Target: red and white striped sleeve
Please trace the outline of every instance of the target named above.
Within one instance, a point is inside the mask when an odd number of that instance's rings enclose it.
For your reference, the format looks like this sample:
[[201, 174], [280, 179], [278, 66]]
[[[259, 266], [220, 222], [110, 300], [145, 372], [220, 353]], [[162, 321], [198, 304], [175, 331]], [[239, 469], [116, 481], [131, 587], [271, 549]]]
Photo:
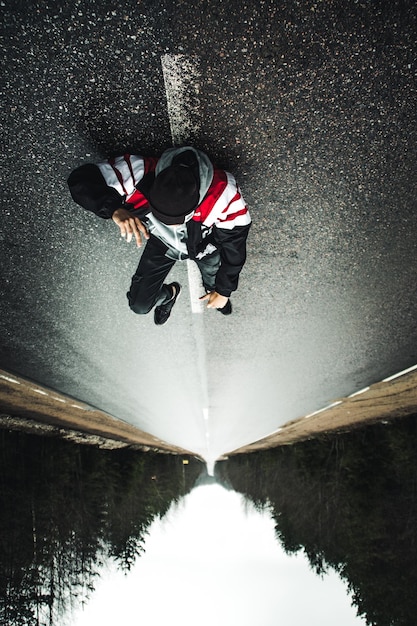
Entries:
[[98, 166], [108, 186], [113, 187], [119, 194], [128, 198], [135, 191], [135, 187], [145, 174], [145, 160], [142, 156], [125, 154], [125, 155], [108, 160], [107, 162], [99, 163]]
[[201, 219], [207, 227], [214, 225], [218, 228], [229, 230], [237, 226], [248, 226], [251, 222], [251, 218], [247, 207], [236, 181], [233, 175], [228, 172], [221, 170], [215, 170], [213, 180], [209, 190], [206, 196], [197, 211], [201, 210]]

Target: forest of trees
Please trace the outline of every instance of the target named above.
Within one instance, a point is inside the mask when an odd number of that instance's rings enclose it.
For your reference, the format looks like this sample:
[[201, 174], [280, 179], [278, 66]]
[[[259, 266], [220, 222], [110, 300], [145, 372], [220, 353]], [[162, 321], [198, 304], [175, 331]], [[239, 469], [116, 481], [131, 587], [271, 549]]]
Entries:
[[185, 466], [182, 457], [123, 449], [108, 451], [65, 441], [3, 430], [0, 434], [0, 623], [15, 626], [64, 624], [64, 614], [70, 607], [86, 601], [91, 593], [102, 562], [112, 556], [122, 569], [129, 570], [142, 551], [147, 530], [154, 518], [164, 516], [171, 504], [190, 491], [205, 466], [192, 458]]
[[417, 415], [404, 419], [381, 423], [348, 433], [324, 436], [317, 439], [252, 454], [235, 456], [218, 467], [219, 478], [227, 482], [237, 491], [242, 493], [259, 509], [268, 508], [274, 517], [277, 538], [288, 554], [304, 551], [313, 569], [320, 574], [333, 567], [347, 583], [358, 613], [372, 626], [416, 626], [417, 615]]
[[[102, 563], [111, 556], [123, 570], [129, 570], [143, 551], [147, 530], [154, 519], [163, 515], [204, 476], [204, 466], [193, 458], [184, 466], [182, 457], [123, 449], [107, 451], [56, 439], [0, 430], [0, 623], [15, 626], [62, 625], [70, 608], [86, 601], [93, 590]], [[346, 582], [359, 615], [365, 616], [368, 626], [415, 626], [417, 609], [417, 416], [361, 428], [345, 434], [326, 435], [316, 439], [252, 454], [235, 456], [215, 467], [219, 481], [241, 493], [259, 509], [267, 508], [275, 521], [277, 539], [289, 555], [303, 550], [318, 575], [333, 567]]]

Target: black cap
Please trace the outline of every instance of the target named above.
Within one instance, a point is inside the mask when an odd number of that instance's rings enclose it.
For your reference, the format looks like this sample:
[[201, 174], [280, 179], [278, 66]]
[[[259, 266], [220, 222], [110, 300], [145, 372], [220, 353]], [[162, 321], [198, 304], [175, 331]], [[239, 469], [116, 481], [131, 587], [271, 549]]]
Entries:
[[191, 168], [180, 164], [176, 164], [168, 167], [158, 174], [150, 190], [149, 197], [151, 209], [156, 218], [166, 224], [171, 225], [184, 223], [186, 216], [197, 207], [199, 199], [199, 187], [195, 176]]

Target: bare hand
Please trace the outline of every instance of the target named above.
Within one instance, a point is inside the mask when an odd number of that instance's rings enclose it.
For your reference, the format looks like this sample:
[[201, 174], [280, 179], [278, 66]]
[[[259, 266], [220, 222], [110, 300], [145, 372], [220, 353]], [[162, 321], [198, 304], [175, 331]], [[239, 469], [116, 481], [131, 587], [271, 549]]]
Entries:
[[224, 307], [228, 303], [229, 298], [221, 295], [216, 292], [217, 291], [213, 291], [199, 298], [201, 301], [208, 300], [207, 308], [214, 308], [219, 309]]
[[122, 207], [115, 211], [112, 216], [113, 221], [119, 226], [120, 232], [122, 237], [126, 238], [129, 243], [134, 235], [138, 247], [140, 247], [142, 243], [142, 235], [145, 239], [149, 239], [149, 234], [146, 227], [138, 217], [134, 217], [131, 213]]

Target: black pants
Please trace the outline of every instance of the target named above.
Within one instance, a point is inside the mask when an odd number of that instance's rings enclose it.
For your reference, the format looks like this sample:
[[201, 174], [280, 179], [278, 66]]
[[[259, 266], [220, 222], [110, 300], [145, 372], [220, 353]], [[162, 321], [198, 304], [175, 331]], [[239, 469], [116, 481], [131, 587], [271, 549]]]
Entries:
[[[167, 257], [152, 236], [147, 242], [136, 271], [132, 279], [130, 290], [127, 294], [130, 308], [137, 314], [147, 314], [153, 307], [166, 303], [172, 296], [172, 289], [163, 283], [176, 261]], [[195, 261], [200, 269], [204, 288], [208, 291], [214, 290], [216, 275], [220, 265], [220, 257], [219, 252]]]

